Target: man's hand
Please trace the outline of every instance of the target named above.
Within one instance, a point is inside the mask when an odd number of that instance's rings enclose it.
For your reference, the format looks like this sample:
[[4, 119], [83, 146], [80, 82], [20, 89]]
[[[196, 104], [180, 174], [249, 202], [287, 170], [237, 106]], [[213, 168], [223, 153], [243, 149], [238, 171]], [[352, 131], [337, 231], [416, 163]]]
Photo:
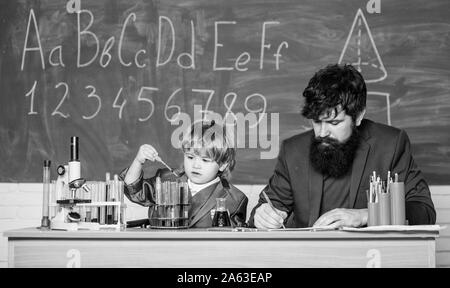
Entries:
[[276, 229], [281, 227], [284, 221], [287, 217], [287, 213], [283, 211], [276, 209], [277, 208], [272, 209], [268, 203], [265, 203], [256, 209], [254, 217], [254, 223], [255, 227], [265, 229]]
[[158, 153], [154, 147], [148, 144], [143, 144], [145, 145], [140, 146], [139, 150], [136, 156], [135, 160], [139, 162], [141, 165], [145, 163], [146, 160], [155, 161], [155, 160], [158, 155]]
[[327, 212], [321, 216], [319, 218], [314, 224], [313, 227], [318, 226], [329, 226], [330, 228], [349, 227], [359, 227], [363, 226], [367, 224], [368, 214], [367, 209], [348, 209], [338, 208]]

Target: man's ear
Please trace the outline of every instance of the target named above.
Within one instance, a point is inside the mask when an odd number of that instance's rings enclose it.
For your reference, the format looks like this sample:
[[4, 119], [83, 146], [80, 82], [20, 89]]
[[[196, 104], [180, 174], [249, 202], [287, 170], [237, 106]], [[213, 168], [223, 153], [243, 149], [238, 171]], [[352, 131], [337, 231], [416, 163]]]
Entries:
[[362, 119], [363, 119], [366, 112], [366, 109], [365, 109], [357, 116], [356, 121], [356, 126], [360, 126]]

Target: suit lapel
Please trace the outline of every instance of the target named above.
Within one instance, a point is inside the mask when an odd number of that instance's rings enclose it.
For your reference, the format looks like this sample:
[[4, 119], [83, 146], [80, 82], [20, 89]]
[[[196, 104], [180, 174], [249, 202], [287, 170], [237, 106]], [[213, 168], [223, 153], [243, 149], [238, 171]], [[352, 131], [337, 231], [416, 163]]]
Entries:
[[323, 175], [315, 170], [312, 165], [310, 161], [309, 168], [309, 175], [310, 173], [309, 182], [309, 193], [310, 213], [309, 222], [308, 226], [311, 227], [318, 218], [319, 217], [321, 200], [322, 199], [323, 181]]
[[216, 198], [226, 197], [226, 193], [222, 186], [220, 182], [211, 185], [200, 191], [193, 196], [191, 206], [192, 204], [191, 210], [191, 214], [190, 228], [194, 225], [206, 214], [210, 214], [210, 210], [216, 206]]
[[366, 163], [366, 161], [370, 148], [369, 144], [365, 140], [361, 140], [360, 146], [356, 152], [355, 158], [352, 167], [351, 183], [350, 188], [349, 203], [350, 208], [354, 207], [356, 197], [362, 178], [362, 177]]

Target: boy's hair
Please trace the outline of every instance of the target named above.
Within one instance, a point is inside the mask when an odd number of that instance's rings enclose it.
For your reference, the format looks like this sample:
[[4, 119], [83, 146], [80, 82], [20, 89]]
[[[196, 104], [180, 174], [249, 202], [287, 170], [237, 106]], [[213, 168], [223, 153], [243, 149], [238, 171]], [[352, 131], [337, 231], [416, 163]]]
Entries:
[[308, 119], [318, 120], [320, 116], [324, 114], [329, 117], [334, 108], [336, 116], [338, 112], [336, 108], [340, 105], [347, 115], [351, 116], [354, 121], [357, 117], [365, 108], [367, 93], [365, 82], [361, 74], [351, 65], [344, 65], [334, 64], [326, 67], [320, 70], [312, 77], [303, 93], [305, 99], [305, 103], [301, 114]]
[[213, 120], [211, 121], [197, 121], [192, 124], [184, 135], [181, 146], [183, 152], [192, 152], [197, 155], [206, 156], [212, 159], [220, 166], [228, 164], [223, 172], [219, 172], [219, 176], [229, 180], [231, 177], [231, 172], [234, 168], [235, 164], [235, 158], [236, 152], [233, 144], [227, 134], [226, 126], [220, 125]]

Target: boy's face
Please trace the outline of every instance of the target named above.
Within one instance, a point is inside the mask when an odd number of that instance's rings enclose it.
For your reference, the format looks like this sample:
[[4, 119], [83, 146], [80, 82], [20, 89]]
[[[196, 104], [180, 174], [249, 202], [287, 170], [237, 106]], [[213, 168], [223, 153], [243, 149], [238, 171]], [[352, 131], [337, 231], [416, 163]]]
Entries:
[[207, 156], [206, 153], [196, 154], [192, 149], [184, 152], [184, 166], [185, 172], [187, 176], [193, 183], [198, 184], [203, 184], [208, 182], [216, 178], [218, 172], [220, 167], [215, 161]]

